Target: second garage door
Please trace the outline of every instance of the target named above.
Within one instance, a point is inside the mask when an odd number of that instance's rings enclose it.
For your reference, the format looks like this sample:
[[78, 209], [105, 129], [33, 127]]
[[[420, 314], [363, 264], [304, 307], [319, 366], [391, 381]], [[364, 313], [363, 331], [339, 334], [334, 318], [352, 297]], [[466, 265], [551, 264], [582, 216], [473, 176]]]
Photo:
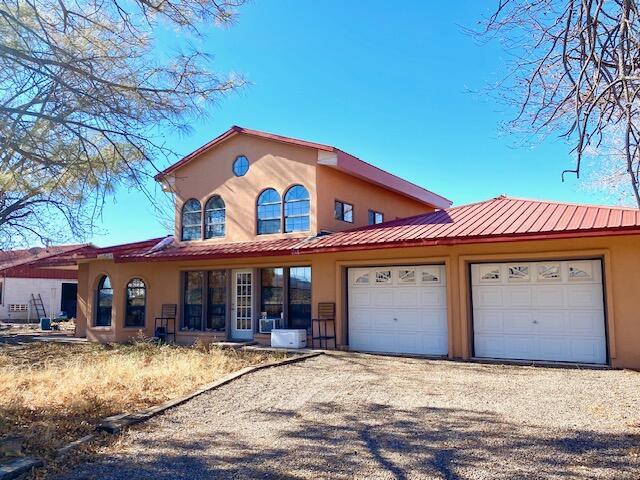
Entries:
[[559, 361], [601, 364], [606, 363], [606, 340], [601, 260], [577, 260], [572, 261], [523, 262], [471, 265], [474, 342], [474, 355], [478, 357], [512, 359]]
[[363, 351], [433, 355], [446, 355], [448, 350], [445, 268], [441, 265], [422, 265], [420, 266], [405, 266], [362, 268], [351, 268], [348, 272], [349, 284], [348, 293], [349, 315], [349, 344], [351, 349]]

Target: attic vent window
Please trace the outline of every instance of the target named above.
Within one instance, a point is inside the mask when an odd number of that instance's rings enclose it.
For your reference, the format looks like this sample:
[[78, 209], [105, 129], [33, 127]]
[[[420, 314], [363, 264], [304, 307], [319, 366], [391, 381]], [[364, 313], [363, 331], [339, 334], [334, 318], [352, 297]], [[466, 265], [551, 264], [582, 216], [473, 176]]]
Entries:
[[235, 160], [233, 164], [233, 170], [234, 174], [238, 177], [244, 176], [247, 172], [249, 168], [249, 162], [246, 156], [240, 154]]

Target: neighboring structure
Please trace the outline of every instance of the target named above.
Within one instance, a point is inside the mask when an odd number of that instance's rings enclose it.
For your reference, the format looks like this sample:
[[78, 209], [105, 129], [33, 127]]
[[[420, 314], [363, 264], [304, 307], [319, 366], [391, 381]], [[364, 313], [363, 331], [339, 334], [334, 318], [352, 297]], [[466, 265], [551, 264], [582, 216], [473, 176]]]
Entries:
[[34, 322], [39, 321], [39, 315], [35, 304], [40, 302], [47, 316], [56, 317], [62, 312], [69, 318], [75, 318], [76, 314], [77, 294], [77, 269], [62, 269], [40, 268], [33, 266], [33, 262], [40, 261], [59, 254], [68, 254], [86, 247], [86, 245], [69, 245], [44, 248], [35, 248], [19, 250], [0, 251], [0, 320], [15, 322], [29, 321]]
[[557, 361], [640, 368], [640, 330], [638, 286], [640, 281], [640, 211], [635, 209], [587, 206], [499, 197], [483, 202], [451, 208], [449, 200], [374, 167], [333, 147], [235, 127], [157, 176], [176, 199], [175, 237], [93, 250], [73, 256], [60, 255], [49, 260], [48, 266], [78, 264], [79, 288], [78, 333], [96, 341], [123, 341], [144, 332], [151, 337], [163, 303], [178, 304], [178, 342], [189, 343], [198, 338], [268, 341], [272, 327], [309, 328], [319, 302], [336, 303], [337, 347], [354, 350], [436, 355], [465, 359], [473, 357]]

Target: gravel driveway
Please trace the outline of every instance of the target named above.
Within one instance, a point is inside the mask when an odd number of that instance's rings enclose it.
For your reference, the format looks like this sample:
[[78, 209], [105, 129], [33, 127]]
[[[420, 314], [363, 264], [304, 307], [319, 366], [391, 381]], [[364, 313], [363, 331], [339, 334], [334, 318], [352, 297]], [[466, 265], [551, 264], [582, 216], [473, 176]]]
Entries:
[[434, 478], [459, 479], [532, 478], [632, 478], [640, 478], [640, 373], [628, 371], [582, 370], [489, 365], [362, 355], [341, 354], [314, 358], [297, 364], [259, 371], [191, 401], [127, 433], [122, 443], [64, 478], [128, 479], [281, 478]]

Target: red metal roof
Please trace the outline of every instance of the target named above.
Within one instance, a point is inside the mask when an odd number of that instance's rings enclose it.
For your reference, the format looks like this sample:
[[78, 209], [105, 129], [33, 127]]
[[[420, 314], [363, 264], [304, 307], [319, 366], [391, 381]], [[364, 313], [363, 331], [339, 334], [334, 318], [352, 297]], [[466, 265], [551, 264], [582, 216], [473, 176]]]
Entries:
[[[73, 245], [65, 245], [45, 247], [37, 247], [26, 249], [0, 251], [0, 275], [13, 277], [38, 278], [69, 278], [66, 273], [59, 276], [32, 277], [32, 274], [28, 274], [28, 270], [38, 268], [44, 265], [35, 265], [39, 262], [44, 262], [59, 255], [71, 255], [90, 246], [87, 244], [77, 244]], [[53, 273], [49, 272], [45, 275], [53, 275]]]
[[66, 279], [73, 280], [77, 279], [77, 269], [66, 269], [44, 268], [33, 268], [28, 265], [23, 265], [21, 266], [13, 267], [2, 271], [2, 277], [9, 278], [25, 278], [48, 279]]
[[128, 245], [112, 248], [115, 261], [125, 262], [138, 261], [161, 261], [304, 254], [340, 251], [448, 244], [494, 242], [627, 234], [640, 234], [640, 210], [631, 208], [581, 205], [544, 201], [526, 200], [502, 196], [493, 199], [375, 225], [309, 238], [291, 238], [234, 243], [215, 243], [203, 242], [175, 243], [159, 251], [149, 253], [152, 241], [147, 241], [145, 247], [135, 249]]

